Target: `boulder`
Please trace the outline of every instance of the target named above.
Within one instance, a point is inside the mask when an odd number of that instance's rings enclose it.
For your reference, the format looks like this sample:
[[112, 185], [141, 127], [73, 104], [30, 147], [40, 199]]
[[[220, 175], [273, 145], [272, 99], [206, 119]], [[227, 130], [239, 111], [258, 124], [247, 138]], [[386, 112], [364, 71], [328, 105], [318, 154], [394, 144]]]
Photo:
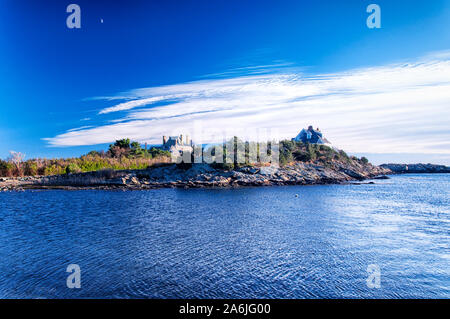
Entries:
[[139, 180], [138, 181], [137, 177], [133, 177], [130, 179], [130, 183], [135, 185], [139, 185], [141, 184]]
[[246, 166], [247, 167], [243, 167], [238, 170], [240, 171], [247, 174], [256, 174], [260, 172], [260, 169], [254, 167], [250, 167]]
[[365, 176], [353, 170], [344, 168], [340, 170], [345, 174], [355, 179], [360, 180], [364, 180], [365, 178]]
[[266, 176], [269, 176], [274, 175], [278, 172], [279, 168], [280, 167], [272, 166], [267, 166], [265, 167], [261, 167], [259, 170], [259, 174]]
[[377, 179], [381, 180], [385, 179], [389, 179], [391, 178], [385, 175], [380, 175], [382, 176], [377, 176], [372, 179]]

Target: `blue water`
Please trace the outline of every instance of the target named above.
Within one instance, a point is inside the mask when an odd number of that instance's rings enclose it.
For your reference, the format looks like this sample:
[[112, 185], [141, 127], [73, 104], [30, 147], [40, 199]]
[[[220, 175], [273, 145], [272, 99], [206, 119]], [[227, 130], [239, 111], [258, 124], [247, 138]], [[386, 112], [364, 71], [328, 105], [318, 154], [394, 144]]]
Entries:
[[[0, 193], [0, 298], [292, 298], [450, 298], [450, 175], [401, 175], [388, 180], [378, 180], [375, 185], [330, 185], [248, 188], [221, 190], [193, 189], [168, 189], [144, 191], [35, 191]], [[81, 269], [81, 289], [66, 288], [66, 266], [77, 263]], [[381, 288], [369, 288], [366, 283], [368, 264], [379, 265], [381, 273]]]

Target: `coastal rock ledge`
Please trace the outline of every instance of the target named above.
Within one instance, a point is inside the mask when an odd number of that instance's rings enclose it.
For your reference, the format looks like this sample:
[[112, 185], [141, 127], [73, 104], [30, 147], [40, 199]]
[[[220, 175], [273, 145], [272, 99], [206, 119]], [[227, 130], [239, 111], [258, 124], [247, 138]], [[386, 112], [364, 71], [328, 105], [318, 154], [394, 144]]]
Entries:
[[450, 173], [450, 167], [444, 165], [428, 164], [424, 164], [418, 163], [420, 164], [384, 164], [380, 165], [380, 167], [391, 170], [394, 173], [398, 173], [402, 174], [409, 173]]
[[393, 173], [390, 169], [369, 164], [359, 164], [333, 163], [326, 165], [296, 162], [282, 167], [272, 166], [251, 166], [230, 170], [216, 169], [206, 164], [194, 164], [189, 168], [181, 168], [174, 164], [150, 168], [145, 170], [125, 170], [119, 171], [107, 170], [85, 173], [58, 175], [41, 177], [3, 178], [0, 182], [0, 190], [43, 189], [130, 189], [181, 188], [224, 187], [255, 186], [288, 185], [337, 184], [354, 181], [359, 181]]

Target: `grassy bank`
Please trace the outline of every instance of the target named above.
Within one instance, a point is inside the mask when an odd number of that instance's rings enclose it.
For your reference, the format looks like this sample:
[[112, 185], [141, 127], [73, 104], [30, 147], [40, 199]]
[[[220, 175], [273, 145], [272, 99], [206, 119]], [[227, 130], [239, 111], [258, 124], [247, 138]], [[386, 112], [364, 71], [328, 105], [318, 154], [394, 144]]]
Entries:
[[96, 171], [107, 169], [119, 170], [128, 169], [143, 169], [156, 164], [171, 162], [170, 153], [153, 147], [149, 150], [144, 149], [137, 142], [132, 142], [128, 139], [122, 139], [111, 145], [107, 151], [93, 151], [87, 154], [77, 158], [48, 159], [42, 158], [31, 159], [24, 161], [17, 154], [6, 160], [0, 160], [0, 176], [5, 177], [30, 176], [43, 176]]

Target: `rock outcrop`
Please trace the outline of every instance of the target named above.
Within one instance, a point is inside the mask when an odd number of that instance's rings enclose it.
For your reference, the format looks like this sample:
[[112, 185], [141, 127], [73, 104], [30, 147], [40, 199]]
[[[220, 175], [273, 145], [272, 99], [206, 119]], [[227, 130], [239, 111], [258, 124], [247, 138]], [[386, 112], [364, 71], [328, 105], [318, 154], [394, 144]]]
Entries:
[[391, 170], [392, 172], [401, 174], [408, 173], [450, 173], [450, 167], [444, 165], [428, 164], [424, 164], [418, 163], [420, 164], [384, 164], [380, 165], [380, 167]]

